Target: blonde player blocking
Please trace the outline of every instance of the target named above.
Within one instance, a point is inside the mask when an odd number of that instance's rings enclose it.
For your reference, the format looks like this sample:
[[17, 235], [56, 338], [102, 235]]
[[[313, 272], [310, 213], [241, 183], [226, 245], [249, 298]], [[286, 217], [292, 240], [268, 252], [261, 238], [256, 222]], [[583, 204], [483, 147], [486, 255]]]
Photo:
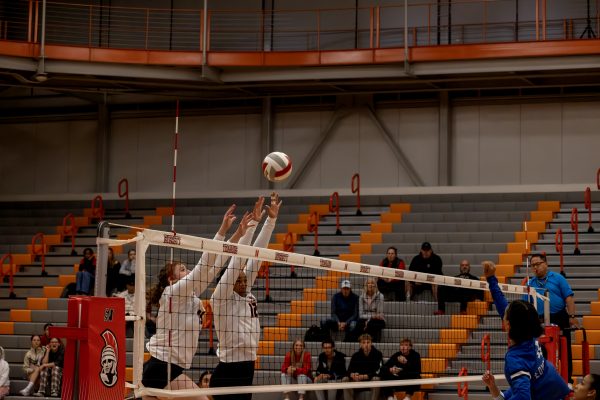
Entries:
[[[145, 387], [176, 390], [199, 388], [192, 379], [183, 373], [183, 369], [189, 369], [197, 349], [201, 322], [197, 315], [201, 302], [198, 296], [205, 290], [222, 268], [226, 261], [225, 257], [204, 253], [193, 270], [189, 271], [185, 265], [179, 262], [168, 263], [159, 273], [159, 282], [150, 292], [150, 303], [158, 303], [157, 332], [146, 345], [151, 357], [144, 365], [142, 383]], [[215, 237], [216, 240], [223, 240], [236, 219], [234, 213], [236, 206], [232, 205], [226, 212], [221, 225]], [[252, 223], [252, 214], [246, 213], [229, 241], [236, 244]], [[206, 396], [194, 396], [187, 399], [206, 400]], [[152, 396], [143, 396], [144, 400], [157, 399]], [[170, 383], [168, 379], [169, 374], [170, 363]]]
[[[244, 268], [245, 260], [237, 257], [233, 257], [217, 286], [211, 298], [214, 315], [215, 327], [219, 341], [219, 363], [215, 369], [211, 378], [210, 387], [252, 386], [254, 374], [254, 364], [256, 359], [260, 334], [260, 325], [257, 307], [257, 300], [250, 290], [259, 272], [260, 260], [249, 260]], [[260, 232], [253, 245], [257, 247], [265, 247], [269, 242], [274, 228], [281, 204], [278, 194], [272, 193], [270, 201], [270, 205], [265, 207], [268, 215]], [[263, 209], [264, 198], [256, 202], [252, 215], [257, 225], [265, 213]], [[252, 399], [252, 393], [222, 396], [212, 396], [216, 399]], [[256, 226], [251, 226], [240, 240], [239, 244], [249, 244], [253, 236]]]

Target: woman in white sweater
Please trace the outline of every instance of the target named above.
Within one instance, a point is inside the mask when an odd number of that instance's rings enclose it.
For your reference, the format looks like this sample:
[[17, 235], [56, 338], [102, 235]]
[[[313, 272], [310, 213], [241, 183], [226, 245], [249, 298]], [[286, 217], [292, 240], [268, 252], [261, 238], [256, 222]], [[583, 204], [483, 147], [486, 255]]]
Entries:
[[41, 339], [39, 335], [31, 335], [31, 348], [26, 353], [24, 358], [23, 369], [29, 381], [28, 385], [24, 389], [20, 391], [20, 394], [28, 397], [39, 383], [40, 372], [41, 372], [40, 366], [45, 354], [45, 346], [41, 346]]

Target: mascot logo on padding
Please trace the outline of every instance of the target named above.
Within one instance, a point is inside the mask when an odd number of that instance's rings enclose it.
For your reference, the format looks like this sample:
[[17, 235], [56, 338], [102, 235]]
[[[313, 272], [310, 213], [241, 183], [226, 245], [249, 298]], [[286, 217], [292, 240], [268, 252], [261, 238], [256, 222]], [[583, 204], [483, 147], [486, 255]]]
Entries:
[[101, 353], [101, 361], [100, 378], [103, 384], [107, 387], [113, 387], [117, 382], [118, 378], [117, 374], [118, 356], [118, 351], [117, 342], [115, 336], [111, 331], [107, 329], [101, 335], [105, 343]]

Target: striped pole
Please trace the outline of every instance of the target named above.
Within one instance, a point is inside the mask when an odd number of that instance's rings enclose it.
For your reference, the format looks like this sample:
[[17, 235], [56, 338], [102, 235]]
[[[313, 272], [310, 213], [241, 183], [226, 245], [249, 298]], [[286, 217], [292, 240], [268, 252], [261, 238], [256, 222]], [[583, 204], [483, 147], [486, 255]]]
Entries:
[[171, 229], [174, 235], [175, 233], [175, 217], [176, 195], [176, 175], [177, 163], [178, 143], [178, 139], [179, 135], [178, 131], [179, 121], [179, 112], [180, 114], [179, 100], [177, 100], [176, 105], [175, 131], [173, 159], [173, 171], [172, 194], [172, 208]]

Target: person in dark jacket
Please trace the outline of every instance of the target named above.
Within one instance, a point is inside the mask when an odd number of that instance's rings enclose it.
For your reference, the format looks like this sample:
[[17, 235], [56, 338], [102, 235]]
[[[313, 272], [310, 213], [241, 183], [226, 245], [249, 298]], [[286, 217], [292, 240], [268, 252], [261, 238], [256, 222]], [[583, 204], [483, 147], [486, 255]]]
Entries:
[[[443, 275], [442, 269], [443, 265], [441, 258], [437, 254], [433, 253], [432, 247], [429, 242], [422, 242], [420, 253], [413, 258], [408, 270], [417, 272], [438, 275]], [[438, 301], [437, 285], [417, 282], [410, 282], [406, 281], [406, 295], [407, 299], [415, 299], [416, 296], [426, 290], [430, 290], [435, 301]]]
[[[335, 349], [335, 344], [333, 340], [329, 338], [322, 341], [322, 348], [323, 352], [318, 356], [318, 363], [316, 371], [316, 375], [314, 381], [316, 383], [340, 382], [346, 375], [345, 354], [340, 352]], [[337, 389], [332, 389], [327, 391], [327, 400], [335, 400], [337, 396]], [[315, 394], [318, 400], [325, 400], [325, 391], [315, 391]]]
[[59, 397], [61, 393], [62, 376], [64, 363], [64, 347], [58, 338], [52, 338], [46, 348], [45, 355], [40, 366], [41, 373], [40, 376], [40, 385], [38, 391], [33, 395], [36, 397], [45, 397], [48, 385], [49, 384], [51, 391], [50, 397]]
[[[420, 354], [413, 349], [412, 341], [408, 338], [403, 338], [400, 343], [400, 351], [393, 354], [384, 365], [382, 369], [382, 379], [389, 380], [421, 379], [421, 359]], [[418, 386], [404, 386], [396, 388], [390, 386], [383, 389], [384, 396], [388, 399], [394, 399], [394, 391], [404, 391], [406, 394], [404, 400], [410, 400], [415, 391], [418, 390]]]
[[76, 273], [76, 293], [80, 295], [90, 295], [93, 293], [95, 277], [96, 265], [96, 258], [91, 248], [85, 248], [83, 254], [84, 256], [81, 260], [79, 266], [79, 272]]
[[333, 296], [331, 302], [331, 318], [326, 319], [321, 321], [321, 328], [327, 332], [345, 332], [345, 336], [344, 341], [353, 341], [352, 333], [355, 329], [359, 313], [359, 297], [351, 291], [351, 284], [349, 280], [342, 280], [340, 291]]
[[[446, 309], [445, 304], [447, 302], [460, 302], [460, 314], [466, 314], [468, 302], [476, 300], [483, 300], [483, 290], [469, 289], [457, 287], [445, 286], [441, 286], [438, 290], [438, 314], [441, 315], [445, 314]], [[470, 262], [465, 259], [460, 262], [460, 274], [456, 275], [457, 278], [480, 281], [479, 277], [475, 276], [470, 273]]]
[[[343, 381], [355, 382], [370, 381], [377, 381], [381, 379], [379, 375], [383, 364], [383, 356], [381, 352], [372, 345], [372, 337], [368, 334], [362, 334], [359, 338], [360, 348], [357, 352], [353, 354], [347, 370], [348, 375]], [[354, 399], [354, 389], [344, 389], [344, 400], [350, 400]], [[379, 400], [380, 387], [376, 387], [371, 390], [371, 400]], [[369, 390], [367, 389], [356, 389], [357, 391], [362, 390]]]
[[[385, 300], [396, 301], [405, 301], [406, 298], [405, 293], [405, 282], [401, 280], [397, 280], [389, 278], [378, 278], [377, 283], [377, 289], [385, 296]], [[404, 261], [397, 257], [397, 250], [394, 246], [387, 248], [386, 257], [381, 261], [380, 266], [395, 269], [399, 269], [404, 270], [406, 267]]]

